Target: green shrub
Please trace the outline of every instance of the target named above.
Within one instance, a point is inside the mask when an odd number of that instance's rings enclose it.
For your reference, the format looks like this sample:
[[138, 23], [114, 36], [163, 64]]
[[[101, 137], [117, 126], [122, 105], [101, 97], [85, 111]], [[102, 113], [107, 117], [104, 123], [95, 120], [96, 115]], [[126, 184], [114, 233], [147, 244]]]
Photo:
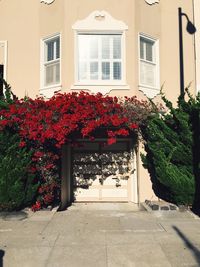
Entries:
[[148, 169], [151, 177], [153, 190], [158, 197], [167, 201], [177, 204], [181, 204], [192, 205], [194, 198], [195, 186], [195, 182], [193, 166], [193, 135], [190, 108], [189, 109], [190, 104], [180, 98], [176, 110], [169, 101], [164, 97], [162, 98], [169, 109], [168, 113], [164, 115], [157, 114], [149, 120], [148, 126], [142, 128], [142, 134], [145, 141], [145, 145], [146, 155], [142, 155], [144, 167]]
[[7, 131], [3, 131], [5, 132], [0, 132], [0, 210], [16, 210], [30, 204], [35, 196], [38, 185], [34, 183], [34, 176], [28, 170], [31, 163], [32, 153], [25, 148], [19, 148], [20, 139], [17, 133], [10, 133]]

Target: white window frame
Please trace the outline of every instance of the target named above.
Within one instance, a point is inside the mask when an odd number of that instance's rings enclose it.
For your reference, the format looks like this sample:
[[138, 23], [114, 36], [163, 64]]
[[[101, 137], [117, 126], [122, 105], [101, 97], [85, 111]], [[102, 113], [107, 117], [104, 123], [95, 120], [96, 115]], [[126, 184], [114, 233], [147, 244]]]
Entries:
[[7, 78], [7, 71], [8, 55], [8, 42], [7, 40], [1, 41], [0, 39], [0, 47], [3, 47], [4, 49], [4, 56], [3, 60], [4, 68], [4, 77], [3, 77], [5, 81]]
[[[116, 32], [118, 31], [112, 32], [80, 32], [80, 31], [76, 33], [76, 43], [75, 48], [76, 46], [75, 55], [75, 84], [78, 85], [121, 85], [125, 85], [125, 37], [123, 32]], [[117, 62], [121, 62], [121, 79], [119, 80], [110, 79], [108, 80], [101, 80], [103, 79], [97, 80], [90, 80], [92, 79], [83, 80], [79, 81], [78, 77], [79, 67], [79, 60], [78, 51], [79, 45], [78, 40], [78, 36], [82, 34], [87, 35], [120, 35], [121, 39], [121, 59], [119, 60], [117, 60]], [[114, 61], [115, 60], [110, 60], [107, 62], [113, 63]], [[98, 62], [99, 64], [102, 60], [103, 61], [101, 57]], [[110, 77], [112, 74], [111, 72]]]
[[[138, 36], [138, 63], [139, 69], [139, 90], [143, 91], [146, 96], [152, 98], [159, 94], [160, 90], [160, 76], [159, 51], [159, 40], [143, 33], [139, 33]], [[141, 74], [140, 76], [141, 70], [141, 61], [156, 65], [155, 66], [155, 77], [156, 81], [155, 82], [155, 86], [145, 85], [147, 84], [142, 84], [141, 79]], [[144, 60], [140, 58], [140, 39], [143, 38], [152, 42], [153, 42], [153, 55], [154, 59], [151, 63], [151, 61]]]
[[[112, 90], [130, 89], [126, 82], [126, 47], [125, 43], [126, 35], [126, 31], [128, 27], [125, 23], [119, 20], [114, 19], [110, 14], [105, 11], [94, 11], [86, 18], [82, 20], [76, 22], [72, 27], [74, 31], [74, 38], [75, 42], [74, 49], [74, 60], [75, 64], [74, 73], [74, 83], [71, 87], [72, 90], [89, 90], [95, 93], [100, 92], [103, 94], [109, 93]], [[88, 80], [78, 81], [78, 70], [79, 66], [78, 61], [79, 61], [78, 52], [78, 34], [84, 34], [93, 35], [97, 34], [106, 35], [121, 35], [121, 79], [119, 80]]]
[[[47, 89], [52, 96], [54, 94], [52, 93], [61, 89], [61, 84], [62, 76], [61, 78], [62, 68], [61, 64], [62, 54], [62, 46], [61, 35], [60, 33], [56, 33], [56, 34], [51, 35], [42, 39], [41, 40], [40, 51], [41, 49], [40, 70], [40, 78], [41, 76], [40, 83], [40, 94], [46, 96]], [[47, 86], [46, 84], [45, 86], [45, 66], [49, 64], [56, 63], [54, 62], [59, 62], [60, 64], [60, 79], [59, 83], [52, 84]], [[51, 40], [58, 38], [59, 37], [60, 39], [60, 52], [59, 50], [60, 57], [59, 59], [55, 59], [53, 60], [49, 63], [45, 60], [46, 54], [46, 43]]]

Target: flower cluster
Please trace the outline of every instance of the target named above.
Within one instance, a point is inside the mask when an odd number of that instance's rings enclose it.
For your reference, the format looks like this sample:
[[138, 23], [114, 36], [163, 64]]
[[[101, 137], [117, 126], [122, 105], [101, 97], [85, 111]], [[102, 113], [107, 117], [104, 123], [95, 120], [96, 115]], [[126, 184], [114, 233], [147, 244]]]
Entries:
[[60, 189], [58, 162], [60, 158], [60, 149], [63, 144], [73, 142], [78, 138], [89, 138], [91, 141], [95, 139], [97, 131], [102, 128], [107, 129], [104, 133], [106, 135], [108, 144], [116, 143], [116, 137], [121, 136], [128, 136], [133, 133], [136, 133], [141, 120], [141, 116], [143, 109], [147, 113], [149, 113], [147, 102], [137, 100], [135, 97], [131, 98], [119, 99], [116, 97], [104, 96], [100, 93], [95, 95], [83, 92], [79, 93], [57, 94], [48, 100], [41, 98], [20, 100], [16, 100], [5, 109], [0, 110], [0, 130], [2, 131], [6, 128], [19, 133], [21, 138], [20, 147], [28, 146], [35, 151], [33, 159], [33, 164], [31, 171], [39, 176], [39, 181], [38, 198], [36, 203], [33, 207], [33, 211], [39, 209], [52, 203], [58, 195], [59, 187]]
[[66, 94], [58, 94], [47, 101], [41, 98], [35, 100], [29, 99], [25, 101], [17, 101], [13, 104], [11, 104], [7, 110], [2, 110], [0, 113], [1, 118], [0, 125], [0, 129], [7, 127], [13, 127], [18, 130], [21, 137], [22, 137], [21, 146], [25, 146], [26, 141], [34, 141], [43, 144], [47, 142], [52, 142], [55, 146], [59, 148], [70, 139], [74, 132], [79, 132], [83, 138], [92, 136], [93, 132], [98, 128], [103, 127], [111, 127], [122, 128], [121, 132], [114, 131], [116, 135], [124, 135], [123, 130], [127, 129], [132, 130], [137, 128], [137, 124], [130, 123], [123, 107], [118, 101], [117, 97], [102, 96], [101, 94], [93, 95], [83, 92], [79, 93]]
[[32, 211], [35, 211], [33, 212], [40, 210], [41, 208], [41, 203], [39, 201], [35, 201], [37, 202], [33, 205], [32, 206]]
[[[33, 172], [38, 176], [39, 185], [38, 190], [38, 194], [37, 203], [41, 203], [40, 204], [41, 207], [46, 207], [56, 201], [59, 197], [60, 190], [59, 171], [59, 157], [58, 153], [46, 150], [48, 148], [40, 147], [34, 154], [32, 161], [35, 163], [34, 166]], [[33, 206], [32, 209], [34, 210]]]

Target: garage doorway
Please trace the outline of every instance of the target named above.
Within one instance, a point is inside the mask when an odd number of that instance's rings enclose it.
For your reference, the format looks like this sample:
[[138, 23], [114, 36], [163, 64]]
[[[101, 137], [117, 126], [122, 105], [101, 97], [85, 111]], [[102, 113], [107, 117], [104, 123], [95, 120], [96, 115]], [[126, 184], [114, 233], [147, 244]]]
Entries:
[[134, 174], [133, 153], [130, 141], [118, 141], [116, 144], [108, 145], [102, 142], [88, 142], [80, 143], [80, 146], [73, 148], [72, 155], [72, 168], [73, 186], [74, 200], [78, 202], [126, 202], [131, 201], [132, 189], [132, 177]]

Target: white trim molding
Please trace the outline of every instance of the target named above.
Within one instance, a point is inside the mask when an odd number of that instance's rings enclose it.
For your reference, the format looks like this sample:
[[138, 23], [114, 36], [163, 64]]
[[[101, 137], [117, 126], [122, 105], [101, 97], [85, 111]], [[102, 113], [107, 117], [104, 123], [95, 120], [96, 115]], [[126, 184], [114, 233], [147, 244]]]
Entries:
[[79, 31], [104, 31], [123, 31], [128, 29], [128, 27], [124, 22], [114, 19], [110, 14], [103, 10], [104, 11], [95, 11], [91, 13], [88, 17], [82, 20], [77, 21], [72, 27], [72, 29]]
[[159, 0], [146, 0], [144, 1], [150, 5], [157, 3], [159, 3]]
[[44, 3], [49, 5], [50, 4], [54, 2], [56, 0], [40, 0], [41, 3]]
[[108, 85], [103, 86], [97, 85], [96, 86], [94, 85], [90, 86], [92, 85], [72, 85], [70, 89], [74, 91], [89, 91], [95, 94], [100, 92], [103, 95], [109, 94], [111, 91], [115, 90], [119, 91], [124, 90], [130, 90], [130, 87], [127, 85], [123, 85], [119, 86], [115, 85], [114, 86], [112, 85], [108, 86]]

